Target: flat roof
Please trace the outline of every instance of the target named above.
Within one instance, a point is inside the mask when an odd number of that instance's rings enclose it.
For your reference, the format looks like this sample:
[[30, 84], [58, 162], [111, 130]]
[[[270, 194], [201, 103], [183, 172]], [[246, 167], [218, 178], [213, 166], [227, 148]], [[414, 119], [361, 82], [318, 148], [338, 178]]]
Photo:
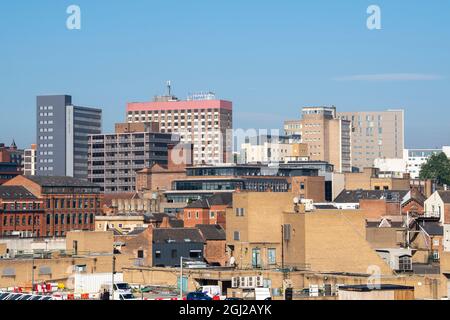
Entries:
[[339, 290], [351, 291], [360, 292], [381, 291], [403, 290], [414, 290], [414, 286], [407, 286], [388, 284], [381, 284], [379, 285], [370, 286], [366, 285], [355, 285], [343, 286], [339, 286]]

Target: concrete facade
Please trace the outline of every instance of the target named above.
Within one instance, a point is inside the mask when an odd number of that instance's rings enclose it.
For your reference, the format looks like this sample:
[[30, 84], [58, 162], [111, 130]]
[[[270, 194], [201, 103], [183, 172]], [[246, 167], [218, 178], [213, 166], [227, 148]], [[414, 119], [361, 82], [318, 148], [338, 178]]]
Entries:
[[37, 129], [36, 133], [37, 153], [37, 175], [46, 176], [68, 176], [82, 178], [87, 178], [88, 142], [88, 134], [100, 134], [102, 129], [102, 111], [99, 109], [75, 106], [72, 103], [72, 97], [67, 95], [58, 95], [56, 96], [38, 96], [36, 104], [36, 125]]
[[351, 122], [352, 140], [352, 166], [361, 169], [373, 166], [376, 158], [396, 158], [398, 159], [403, 157], [404, 141], [404, 110], [388, 110], [386, 111], [364, 112], [338, 112], [337, 116]]

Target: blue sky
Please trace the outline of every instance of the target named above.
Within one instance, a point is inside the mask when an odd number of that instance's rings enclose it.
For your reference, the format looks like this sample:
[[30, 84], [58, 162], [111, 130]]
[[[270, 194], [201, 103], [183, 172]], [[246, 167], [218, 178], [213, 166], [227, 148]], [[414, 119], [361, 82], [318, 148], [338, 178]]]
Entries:
[[[17, 0], [0, 3], [0, 140], [9, 143], [13, 137], [22, 148], [35, 140], [35, 96], [41, 94], [72, 94], [75, 104], [103, 107], [104, 113], [104, 130], [111, 131], [115, 122], [124, 121], [126, 101], [150, 101], [154, 95], [163, 93], [165, 80], [172, 80], [175, 93], [182, 98], [192, 91], [212, 90], [221, 98], [234, 101], [235, 128], [281, 128], [284, 119], [298, 118], [303, 105], [336, 105], [339, 110], [381, 110], [389, 108], [404, 108], [406, 112], [406, 147], [439, 147], [450, 143], [450, 2], [446, 0], [423, 1], [399, 0], [392, 1], [366, 0], [337, 1], [263, 0], [132, 0], [128, 1], [86, 0], [49, 0], [31, 1]], [[372, 4], [380, 5], [382, 12], [382, 30], [371, 31], [366, 28], [367, 7]], [[76, 31], [66, 29], [66, 8], [72, 4], [81, 6], [82, 30]]]

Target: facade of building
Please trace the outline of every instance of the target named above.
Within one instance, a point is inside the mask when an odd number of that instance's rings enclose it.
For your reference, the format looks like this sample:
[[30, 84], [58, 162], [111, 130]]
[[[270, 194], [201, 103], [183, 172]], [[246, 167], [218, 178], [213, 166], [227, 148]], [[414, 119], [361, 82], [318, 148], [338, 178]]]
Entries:
[[372, 167], [376, 158], [402, 158], [404, 146], [404, 110], [388, 110], [377, 112], [338, 112], [338, 117], [351, 122], [352, 166], [361, 170], [366, 167]]
[[204, 225], [221, 225], [224, 229], [226, 226], [226, 209], [232, 205], [232, 193], [220, 193], [207, 198], [198, 200], [191, 203], [186, 206], [183, 211], [183, 219], [185, 227], [194, 227], [199, 224]]
[[24, 162], [23, 160], [24, 166], [24, 175], [29, 176], [31, 176], [36, 175], [37, 161], [36, 152], [37, 154], [37, 146], [36, 144], [32, 144], [30, 148], [31, 149], [25, 149], [24, 152]]
[[409, 173], [412, 179], [418, 179], [420, 174], [421, 166], [426, 163], [429, 158], [433, 155], [443, 152], [450, 158], [450, 147], [444, 147], [441, 149], [405, 149], [403, 155], [403, 159], [406, 165], [406, 172]]
[[45, 212], [42, 201], [22, 186], [0, 186], [0, 237], [16, 236], [21, 237], [40, 237], [45, 235]]
[[326, 161], [334, 165], [335, 172], [350, 172], [352, 167], [351, 156], [351, 134], [350, 121], [336, 117], [336, 107], [306, 107], [302, 109], [301, 132], [302, 143], [308, 144], [308, 151], [310, 160]]
[[127, 123], [125, 124], [117, 124], [116, 129], [114, 134], [98, 134], [89, 136], [88, 162], [88, 180], [100, 186], [102, 192], [109, 193], [134, 192], [136, 189], [136, 172], [152, 166], [155, 164], [167, 165], [168, 161], [168, 145], [178, 143], [178, 137], [168, 133], [159, 133], [158, 125], [154, 123]]
[[342, 272], [364, 274], [368, 274], [371, 266], [375, 265], [379, 266], [381, 274], [390, 275], [392, 271], [370, 246], [365, 237], [365, 220], [360, 210], [321, 209], [315, 210], [308, 210], [302, 205], [296, 205], [292, 200], [295, 195], [288, 193], [282, 194], [266, 193], [242, 192], [233, 194], [233, 208], [227, 210], [227, 245], [231, 255], [235, 259], [238, 269], [275, 269], [280, 267], [319, 272]]
[[14, 140], [9, 147], [5, 146], [5, 144], [1, 143], [0, 144], [0, 162], [9, 162], [17, 164], [21, 171], [23, 171], [24, 151], [24, 150], [18, 148]]
[[288, 120], [284, 122], [284, 134], [288, 136], [295, 135], [301, 135], [301, 131], [302, 125], [301, 120]]
[[152, 258], [153, 266], [175, 267], [179, 267], [181, 262], [181, 257], [193, 260], [203, 261], [204, 257], [204, 240], [199, 230], [194, 228], [159, 228], [157, 229], [153, 229], [152, 241]]
[[365, 190], [410, 190], [410, 178], [408, 174], [405, 174], [401, 177], [393, 176], [389, 175], [385, 176], [376, 168], [364, 168], [363, 172], [347, 173], [345, 175], [345, 190], [359, 190], [357, 189]]
[[155, 122], [159, 123], [161, 132], [166, 133], [177, 133], [180, 137], [182, 143], [193, 144], [193, 159], [194, 163], [232, 163], [232, 146], [229, 134], [233, 127], [232, 108], [232, 101], [216, 100], [212, 95], [191, 97], [186, 101], [182, 101], [173, 96], [168, 96], [156, 97], [153, 102], [139, 103], [129, 103], [127, 107], [127, 122], [133, 123], [144, 122]]
[[46, 176], [17, 176], [6, 183], [5, 185], [12, 186], [22, 186], [32, 193], [38, 199], [43, 202], [43, 207], [45, 211], [44, 232], [43, 236], [52, 237], [64, 237], [69, 231], [76, 230], [80, 230], [91, 231], [95, 230], [95, 216], [102, 214], [103, 196], [98, 186], [82, 179], [68, 177]]
[[205, 243], [204, 250], [204, 256], [206, 261], [209, 265], [216, 266], [227, 266], [228, 258], [226, 254], [226, 234], [224, 229], [219, 225], [206, 224], [204, 225], [197, 225], [196, 227], [200, 232], [203, 238]]
[[276, 137], [269, 136], [261, 137], [259, 136], [254, 139], [247, 138], [245, 143], [241, 145], [241, 155], [240, 157], [241, 163], [275, 163], [295, 160], [299, 161], [301, 160], [305, 161], [309, 160], [307, 144], [303, 144], [299, 142], [299, 138], [289, 137], [290, 136]]
[[37, 175], [42, 176], [67, 176], [86, 179], [88, 170], [88, 135], [93, 134], [100, 134], [102, 129], [102, 111], [98, 109], [76, 106], [72, 104], [72, 97], [67, 95], [58, 95], [56, 96], [38, 96], [36, 110], [37, 110], [36, 119], [37, 130], [36, 134], [37, 154]]
[[11, 179], [21, 174], [22, 174], [21, 168], [16, 163], [8, 162], [0, 162], [0, 185], [1, 185], [5, 183]]

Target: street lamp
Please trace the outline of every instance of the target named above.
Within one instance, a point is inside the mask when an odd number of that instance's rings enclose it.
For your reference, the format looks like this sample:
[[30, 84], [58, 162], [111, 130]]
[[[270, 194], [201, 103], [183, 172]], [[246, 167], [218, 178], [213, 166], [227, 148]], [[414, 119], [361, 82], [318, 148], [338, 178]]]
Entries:
[[180, 289], [180, 300], [183, 300], [183, 258], [181, 255], [180, 262], [180, 283], [179, 281]]

